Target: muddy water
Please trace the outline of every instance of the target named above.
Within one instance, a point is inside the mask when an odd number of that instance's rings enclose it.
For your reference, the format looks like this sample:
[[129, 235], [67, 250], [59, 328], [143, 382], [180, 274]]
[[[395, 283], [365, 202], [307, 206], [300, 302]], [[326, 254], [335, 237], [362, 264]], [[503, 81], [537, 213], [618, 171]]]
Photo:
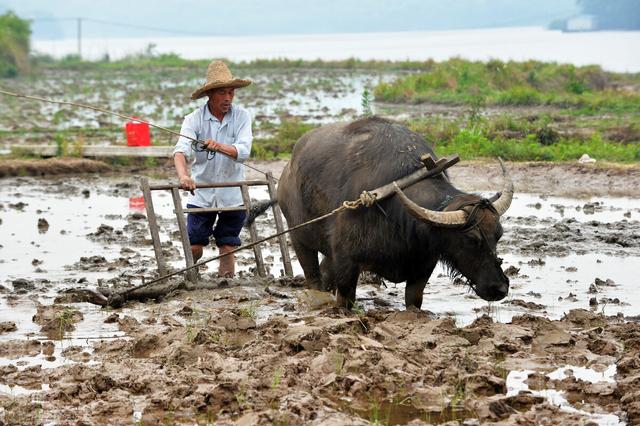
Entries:
[[[21, 325], [19, 329], [32, 331], [28, 313], [35, 309], [36, 299], [50, 300], [61, 289], [80, 286], [92, 287], [116, 275], [136, 285], [144, 274], [148, 276], [154, 271], [155, 260], [146, 229], [146, 221], [135, 179], [104, 181], [74, 178], [47, 180], [32, 178], [7, 179], [0, 190], [1, 217], [0, 234], [0, 263], [2, 270], [0, 285], [11, 291], [13, 281], [23, 279], [33, 282], [32, 288], [24, 292], [19, 308], [1, 309], [0, 321], [5, 321], [19, 309], [25, 312], [17, 318]], [[503, 220], [505, 236], [499, 249], [507, 269], [518, 270], [511, 278], [512, 285], [508, 300], [492, 304], [480, 300], [463, 285], [453, 285], [442, 268], [436, 269], [425, 291], [425, 308], [435, 313], [452, 315], [462, 324], [468, 323], [483, 313], [490, 313], [496, 320], [509, 321], [512, 315], [532, 311], [556, 319], [569, 308], [589, 308], [589, 300], [594, 297], [603, 301], [590, 307], [609, 314], [639, 315], [640, 293], [634, 290], [638, 284], [634, 269], [640, 259], [639, 248], [603, 243], [608, 237], [606, 229], [593, 241], [580, 241], [573, 249], [569, 240], [562, 250], [549, 257], [544, 250], [529, 249], [522, 240], [538, 236], [554, 238], [551, 226], [566, 223], [579, 231], [591, 223], [602, 227], [620, 222], [637, 225], [640, 215], [640, 204], [637, 199], [620, 197], [576, 199], [528, 194], [517, 194], [511, 208]], [[159, 218], [162, 240], [169, 248], [171, 264], [177, 267], [183, 267], [172, 202], [168, 192], [154, 192], [154, 205]], [[374, 298], [382, 298], [395, 308], [402, 309], [403, 284], [387, 283], [383, 286], [361, 285], [358, 293], [364, 308], [372, 307]], [[282, 265], [278, 247], [273, 240], [264, 247], [270, 274], [281, 276]], [[239, 254], [239, 269], [248, 273], [254, 265], [252, 251]], [[275, 233], [270, 215], [258, 221], [261, 237]], [[268, 196], [263, 189], [254, 187], [250, 192], [253, 199], [264, 199]], [[295, 273], [301, 275], [302, 271], [293, 252]], [[585, 244], [593, 244], [592, 250], [581, 249]], [[602, 285], [595, 285], [596, 277], [604, 281]], [[208, 270], [216, 270], [214, 261]], [[145, 265], [143, 271], [133, 266]], [[207, 257], [216, 254], [208, 250]]]
[[[53, 179], [25, 178], [4, 179], [0, 192], [0, 323], [14, 323], [14, 327], [0, 334], [0, 403], [17, 424], [28, 423], [34, 403], [47, 408], [49, 422], [59, 422], [67, 399], [98, 401], [73, 414], [74, 418], [104, 422], [100, 409], [112, 406], [126, 407], [115, 418], [146, 421], [195, 418], [266, 423], [278, 421], [275, 406], [292, 422], [325, 419], [317, 424], [376, 422], [403, 424], [416, 419], [430, 423], [469, 419], [498, 420], [523, 403], [521, 390], [529, 390], [526, 419], [535, 423], [545, 416], [570, 423], [587, 418], [601, 424], [619, 424], [632, 409], [611, 401], [607, 388], [619, 386], [620, 398], [628, 393], [627, 365], [620, 360], [616, 378], [610, 374], [623, 350], [633, 352], [635, 331], [625, 329], [617, 315], [638, 316], [640, 303], [635, 274], [640, 256], [638, 236], [640, 209], [638, 199], [604, 197], [577, 199], [519, 193], [504, 220], [505, 235], [499, 250], [511, 275], [511, 292], [506, 300], [491, 304], [477, 298], [462, 284], [453, 284], [441, 268], [436, 270], [425, 291], [424, 308], [434, 314], [405, 313], [403, 303], [404, 285], [365, 279], [358, 288], [358, 316], [345, 318], [331, 309], [332, 295], [303, 289], [301, 281], [263, 283], [251, 278], [252, 252], [243, 253], [238, 264], [246, 278], [226, 283], [210, 278], [216, 289], [181, 293], [161, 303], [133, 304], [115, 312], [86, 303], [54, 303], [66, 288], [104, 285], [118, 289], [154, 275], [155, 262], [134, 178], [83, 178]], [[153, 193], [160, 220], [164, 252], [175, 267], [183, 266], [169, 194]], [[206, 411], [183, 407], [180, 396], [191, 379], [199, 383], [195, 395], [228, 399], [229, 411], [210, 404]], [[50, 312], [54, 319], [69, 318], [71, 326], [56, 340], [33, 315]], [[265, 244], [265, 258], [273, 275], [279, 278], [281, 267], [277, 244]], [[273, 219], [269, 215], [258, 221], [261, 236], [273, 233]], [[266, 192], [254, 188], [252, 198], [266, 199]], [[215, 262], [201, 273], [208, 278], [216, 270]], [[423, 377], [421, 384], [405, 382], [410, 377]], [[448, 371], [452, 361], [463, 369], [457, 372]], [[158, 387], [168, 389], [164, 397], [153, 390]], [[320, 383], [313, 392], [303, 383]], [[229, 390], [210, 383], [229, 383]], [[294, 272], [302, 273], [294, 257]], [[421, 355], [413, 361], [412, 353], [418, 349]], [[80, 384], [85, 381], [93, 384], [86, 389]], [[580, 403], [576, 394], [590, 401]], [[121, 371], [134, 378], [123, 379]]]

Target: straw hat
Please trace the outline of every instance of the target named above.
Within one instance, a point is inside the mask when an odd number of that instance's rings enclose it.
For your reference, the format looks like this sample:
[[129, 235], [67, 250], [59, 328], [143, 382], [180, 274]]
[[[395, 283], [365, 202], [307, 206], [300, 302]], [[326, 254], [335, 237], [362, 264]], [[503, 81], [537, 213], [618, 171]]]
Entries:
[[198, 89], [191, 95], [191, 99], [195, 100], [204, 96], [208, 90], [218, 88], [229, 87], [238, 88], [247, 86], [251, 84], [251, 80], [246, 80], [234, 78], [226, 64], [222, 61], [218, 60], [214, 60], [209, 64], [204, 85]]

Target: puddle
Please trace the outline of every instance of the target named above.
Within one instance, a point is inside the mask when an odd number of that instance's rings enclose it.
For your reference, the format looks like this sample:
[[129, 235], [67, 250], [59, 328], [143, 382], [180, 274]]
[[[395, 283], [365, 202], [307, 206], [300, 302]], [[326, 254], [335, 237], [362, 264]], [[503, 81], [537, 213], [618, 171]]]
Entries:
[[[370, 403], [368, 408], [358, 409], [348, 407], [349, 402], [342, 402], [345, 404], [344, 411], [357, 415], [375, 425], [379, 424], [386, 425], [404, 425], [414, 420], [420, 420], [430, 424], [438, 424], [452, 421], [461, 422], [468, 418], [474, 418], [473, 413], [467, 412], [461, 407], [456, 407], [446, 408], [441, 411], [431, 411], [414, 407], [410, 402], [403, 402], [382, 401]], [[442, 404], [442, 400], [438, 403]]]
[[541, 196], [536, 194], [518, 193], [514, 195], [514, 200], [507, 213], [507, 217], [513, 218], [534, 216], [537, 221], [547, 218], [556, 220], [571, 218], [581, 222], [594, 221], [609, 223], [624, 220], [640, 220], [640, 202], [636, 199], [617, 197], [590, 197], [582, 199], [576, 199], [552, 196]]
[[[514, 396], [521, 392], [529, 392], [535, 396], [540, 396], [546, 399], [549, 403], [559, 407], [564, 411], [581, 415], [596, 423], [601, 426], [622, 426], [626, 424], [616, 415], [603, 413], [592, 413], [578, 409], [569, 403], [565, 396], [565, 392], [553, 389], [533, 390], [525, 383], [530, 374], [535, 372], [532, 370], [523, 370], [519, 371], [510, 371], [506, 379], [507, 391], [507, 396]], [[569, 366], [562, 367], [546, 375], [553, 380], [561, 380], [565, 377], [565, 373], [569, 370], [573, 371], [576, 378], [580, 380], [584, 380], [592, 383], [607, 382], [612, 383], [616, 381], [612, 378], [616, 375], [616, 369], [615, 365], [611, 365], [604, 372], [600, 373], [588, 368]]]
[[[253, 116], [259, 133], [261, 123], [279, 123], [282, 117], [295, 116], [308, 123], [320, 124], [359, 117], [363, 113], [362, 98], [365, 87], [370, 91], [380, 82], [390, 82], [398, 76], [397, 72], [374, 72], [351, 70], [310, 70], [292, 69], [284, 73], [279, 69], [242, 70], [244, 77], [254, 80], [254, 84], [237, 93], [237, 102], [248, 110]], [[63, 78], [58, 70], [53, 77], [44, 77], [35, 82], [30, 81], [30, 90], [36, 93], [50, 93], [52, 83], [56, 89], [56, 100], [104, 106], [113, 111], [129, 111], [159, 125], [171, 127], [182, 121], [183, 117], [202, 104], [202, 101], [175, 102], [190, 92], [201, 83], [201, 74], [194, 70], [167, 71], [161, 76], [140, 76], [130, 70], [126, 72], [115, 72], [108, 80], [92, 72], [83, 71], [79, 83], [76, 71], [65, 72], [73, 78]], [[39, 123], [37, 128], [56, 129], [97, 129], [101, 134], [98, 138], [90, 134], [86, 140], [93, 144], [107, 140], [124, 142], [121, 119], [84, 109], [73, 109], [55, 104], [32, 103], [28, 106], [45, 121]], [[14, 129], [16, 121], [21, 123], [21, 130], [35, 130], [33, 123], [23, 120], [20, 102], [7, 103], [0, 120], [0, 129]], [[157, 138], [163, 143], [173, 143], [164, 137], [153, 134], [151, 138]], [[150, 92], [157, 93], [157, 87], [162, 87], [162, 96], [146, 96]]]
[[553, 380], [561, 380], [568, 376], [569, 373], [578, 380], [587, 381], [591, 383], [597, 383], [602, 382], [615, 383], [614, 377], [616, 374], [616, 365], [609, 365], [605, 371], [598, 372], [590, 368], [581, 367], [570, 365], [568, 365], [557, 369], [546, 375]]
[[32, 395], [41, 392], [49, 390], [49, 384], [42, 384], [39, 389], [31, 389], [16, 385], [11, 386], [2, 384], [0, 384], [0, 395], [3, 394], [10, 396], [17, 396]]

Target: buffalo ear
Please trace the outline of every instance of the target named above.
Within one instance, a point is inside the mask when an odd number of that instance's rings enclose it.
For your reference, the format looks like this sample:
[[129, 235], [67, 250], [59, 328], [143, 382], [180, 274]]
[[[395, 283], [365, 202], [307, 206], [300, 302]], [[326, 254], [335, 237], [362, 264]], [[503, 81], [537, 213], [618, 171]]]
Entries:
[[499, 199], [502, 194], [502, 192], [497, 192], [497, 193], [493, 195], [493, 196], [489, 198], [489, 201], [492, 203]]

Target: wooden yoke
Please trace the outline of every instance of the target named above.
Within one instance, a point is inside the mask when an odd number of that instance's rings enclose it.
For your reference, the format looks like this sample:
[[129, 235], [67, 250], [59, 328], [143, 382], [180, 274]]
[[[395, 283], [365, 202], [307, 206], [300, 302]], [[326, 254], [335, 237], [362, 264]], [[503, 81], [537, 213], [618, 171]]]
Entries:
[[394, 182], [402, 189], [403, 189], [423, 179], [437, 175], [441, 173], [461, 160], [457, 154], [448, 157], [441, 158], [436, 161], [434, 161], [430, 154], [426, 154], [421, 156], [421, 160], [425, 167], [419, 169], [411, 174], [369, 192], [375, 196], [375, 200], [379, 201], [387, 198], [395, 193]]

